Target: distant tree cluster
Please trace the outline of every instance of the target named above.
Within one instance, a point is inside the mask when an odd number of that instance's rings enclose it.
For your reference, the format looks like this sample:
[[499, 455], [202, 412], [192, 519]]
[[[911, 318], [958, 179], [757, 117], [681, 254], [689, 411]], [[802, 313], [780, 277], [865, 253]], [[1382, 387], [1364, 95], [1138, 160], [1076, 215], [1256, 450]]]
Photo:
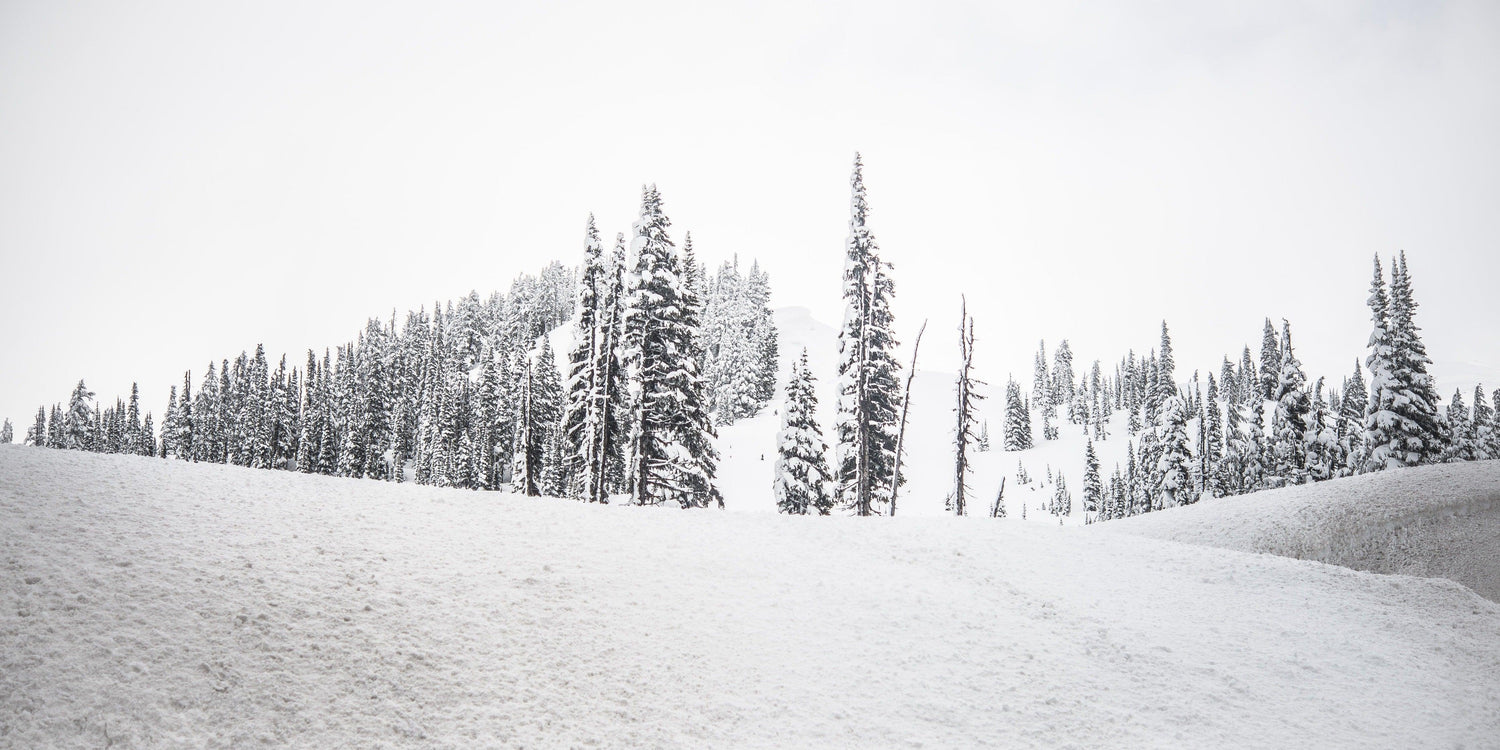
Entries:
[[[196, 383], [190, 371], [171, 390], [159, 438], [149, 413], [141, 419], [136, 388], [128, 402], [101, 409], [81, 380], [67, 405], [40, 409], [26, 440], [32, 445], [141, 455], [469, 489], [509, 489], [529, 495], [568, 496], [600, 503], [619, 493], [640, 504], [723, 505], [717, 489], [711, 399], [722, 394], [720, 422], [752, 415], [774, 392], [777, 337], [769, 312], [769, 277], [754, 264], [743, 278], [733, 262], [722, 269], [708, 293], [714, 327], [705, 326], [704, 277], [688, 243], [680, 254], [667, 234], [670, 224], [655, 186], [643, 189], [641, 212], [628, 245], [623, 233], [606, 254], [591, 216], [586, 227], [584, 264], [576, 273], [557, 262], [514, 281], [508, 294], [481, 299], [477, 294], [386, 322], [372, 319], [355, 340], [290, 368], [284, 355], [273, 370], [262, 348], [208, 365]], [[570, 320], [575, 324], [574, 344], [560, 365], [549, 334]], [[717, 381], [704, 376], [703, 367], [718, 367], [723, 374]]]
[[[778, 337], [772, 318], [769, 277], [755, 262], [742, 274], [737, 257], [722, 265], [712, 278], [700, 277], [701, 267], [689, 263], [690, 277], [699, 289], [707, 288], [707, 296], [700, 347], [704, 353], [703, 371], [706, 377], [711, 409], [716, 425], [727, 425], [756, 414], [775, 397], [778, 357]], [[685, 242], [685, 257], [692, 259], [690, 239]]]
[[[1115, 405], [1130, 410], [1130, 433], [1140, 437], [1139, 447], [1129, 445], [1125, 470], [1117, 466], [1100, 503], [1099, 519], [1122, 517], [1215, 497], [1429, 463], [1500, 458], [1500, 425], [1481, 385], [1475, 389], [1472, 409], [1458, 391], [1444, 413], [1440, 413], [1427, 355], [1414, 319], [1416, 307], [1404, 252], [1392, 261], [1389, 284], [1377, 257], [1369, 300], [1373, 325], [1365, 365], [1369, 372], [1368, 384], [1358, 362], [1336, 388], [1308, 377], [1294, 349], [1290, 323], [1283, 321], [1279, 332], [1269, 319], [1265, 320], [1258, 364], [1246, 346], [1237, 363], [1224, 356], [1217, 379], [1210, 371], [1205, 392], [1196, 373], [1186, 388], [1178, 389], [1172, 376], [1170, 341], [1163, 323], [1161, 351], [1137, 361], [1132, 353], [1121, 365]], [[1196, 419], [1195, 435], [1186, 436], [1188, 419]]]

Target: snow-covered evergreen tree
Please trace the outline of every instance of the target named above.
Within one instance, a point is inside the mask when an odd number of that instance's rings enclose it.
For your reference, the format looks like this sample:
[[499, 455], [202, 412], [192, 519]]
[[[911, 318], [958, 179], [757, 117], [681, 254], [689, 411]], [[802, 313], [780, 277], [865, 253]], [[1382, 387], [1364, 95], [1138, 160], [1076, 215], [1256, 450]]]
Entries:
[[1365, 470], [1397, 468], [1431, 461], [1439, 455], [1444, 442], [1437, 412], [1437, 395], [1425, 367], [1430, 363], [1414, 322], [1415, 305], [1403, 253], [1399, 264], [1393, 263], [1390, 293], [1387, 297], [1381, 266], [1377, 256], [1369, 301], [1374, 327], [1369, 342], [1370, 353], [1366, 361], [1371, 377], [1368, 410], [1364, 421]]
[[1093, 441], [1089, 440], [1086, 445], [1085, 461], [1082, 492], [1084, 509], [1087, 519], [1092, 521], [1094, 517], [1102, 513], [1104, 506], [1104, 495], [1099, 470], [1099, 463], [1093, 445]]
[[1487, 401], [1482, 385], [1476, 385], [1474, 393], [1474, 404], [1471, 422], [1476, 451], [1476, 456], [1479, 460], [1500, 458], [1500, 431], [1497, 431], [1495, 423], [1495, 413]]
[[[1220, 391], [1212, 373], [1209, 373], [1207, 395], [1203, 405], [1203, 431], [1204, 439], [1199, 447], [1200, 461], [1200, 470], [1204, 490], [1211, 497], [1219, 497], [1226, 494], [1223, 482], [1223, 472], [1220, 465], [1223, 460], [1225, 439], [1219, 401]], [[1231, 400], [1229, 409], [1235, 408]]]
[[87, 388], [81, 378], [70, 397], [63, 434], [62, 447], [72, 450], [90, 451], [95, 449], [96, 442], [92, 427], [95, 417], [92, 401], [95, 394]]
[[32, 426], [29, 428], [24, 440], [24, 444], [38, 447], [48, 447], [47, 442], [47, 420], [45, 407], [38, 407], [37, 413]]
[[[1006, 416], [1004, 436], [1004, 450], [1015, 451], [1029, 449], [1034, 445], [1025, 407], [1022, 402], [1019, 386], [1011, 378], [1006, 385]], [[1044, 429], [1048, 423], [1044, 411]]]
[[807, 361], [807, 353], [804, 349], [799, 360], [794, 363], [786, 389], [786, 400], [782, 415], [782, 424], [778, 439], [778, 455], [772, 489], [781, 513], [828, 515], [834, 505], [828, 485], [831, 475], [826, 460], [827, 447], [816, 418], [817, 401], [814, 378]]
[[13, 431], [13, 426], [7, 417], [0, 426], [0, 444], [11, 444], [14, 438]]
[[666, 232], [671, 223], [662, 210], [661, 197], [654, 186], [644, 189], [639, 221], [635, 222], [632, 250], [636, 262], [629, 278], [623, 329], [625, 356], [632, 386], [630, 457], [627, 482], [633, 504], [658, 504], [675, 499], [683, 508], [723, 504], [714, 482], [718, 456], [711, 440], [714, 434], [708, 411], [704, 386], [696, 367], [697, 352], [694, 342], [698, 326], [696, 302], [682, 282], [680, 261]]
[[1472, 420], [1472, 415], [1465, 402], [1461, 389], [1456, 389], [1445, 413], [1445, 425], [1448, 442], [1439, 460], [1447, 462], [1473, 461], [1479, 457]]
[[1260, 358], [1259, 389], [1259, 396], [1264, 399], [1275, 400], [1275, 395], [1280, 382], [1280, 364], [1282, 360], [1282, 353], [1279, 348], [1275, 329], [1270, 318], [1266, 318], [1264, 322], [1263, 339]]
[[843, 292], [846, 310], [839, 336], [839, 392], [837, 434], [836, 492], [839, 504], [859, 516], [879, 514], [888, 502], [897, 472], [896, 440], [900, 388], [889, 304], [894, 287], [879, 256], [877, 241], [867, 225], [868, 208], [860, 158], [856, 153], [851, 180], [851, 214], [846, 245]]
[[1278, 349], [1283, 357], [1276, 367], [1278, 381], [1270, 399], [1276, 403], [1273, 418], [1273, 452], [1275, 459], [1272, 471], [1281, 483], [1300, 484], [1307, 481], [1307, 462], [1309, 421], [1312, 405], [1307, 389], [1306, 376], [1293, 350], [1289, 322], [1285, 321]]

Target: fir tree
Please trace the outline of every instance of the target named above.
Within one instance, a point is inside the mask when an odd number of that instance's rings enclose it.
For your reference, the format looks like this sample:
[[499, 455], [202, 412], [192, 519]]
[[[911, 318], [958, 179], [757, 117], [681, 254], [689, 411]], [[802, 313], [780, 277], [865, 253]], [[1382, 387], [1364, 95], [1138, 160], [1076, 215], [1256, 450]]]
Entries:
[[1442, 462], [1459, 462], [1476, 460], [1478, 456], [1474, 430], [1471, 421], [1472, 416], [1464, 401], [1461, 389], [1456, 389], [1454, 395], [1447, 408], [1445, 415], [1448, 443], [1441, 456]]
[[1205, 437], [1199, 448], [1201, 473], [1204, 488], [1210, 497], [1219, 497], [1226, 494], [1220, 464], [1223, 459], [1224, 433], [1218, 400], [1220, 393], [1213, 374], [1209, 374], [1207, 396], [1204, 403], [1203, 422], [1206, 426], [1203, 431]]
[[1092, 516], [1097, 516], [1102, 513], [1104, 496], [1099, 471], [1099, 464], [1091, 439], [1086, 444], [1085, 464], [1082, 489], [1084, 509], [1087, 519], [1092, 520]]
[[1306, 377], [1293, 350], [1289, 323], [1284, 320], [1282, 336], [1278, 346], [1282, 358], [1277, 367], [1278, 381], [1270, 398], [1277, 404], [1273, 422], [1276, 428], [1273, 440], [1275, 460], [1274, 473], [1284, 482], [1299, 484], [1306, 481], [1307, 455], [1309, 440], [1309, 418], [1313, 408], [1307, 390]]
[[1338, 433], [1341, 451], [1346, 458], [1340, 473], [1346, 475], [1354, 473], [1363, 463], [1363, 419], [1368, 407], [1368, 398], [1364, 378], [1358, 361], [1356, 360], [1353, 375], [1345, 381], [1339, 412]]
[[3, 426], [0, 426], [0, 444], [11, 444], [13, 441], [13, 428], [9, 418], [3, 420]]
[[1263, 339], [1260, 362], [1260, 379], [1259, 398], [1274, 400], [1280, 381], [1280, 367], [1282, 356], [1276, 337], [1276, 332], [1269, 317], [1264, 321]]
[[1476, 385], [1474, 393], [1474, 404], [1471, 423], [1476, 449], [1476, 458], [1480, 460], [1500, 458], [1500, 431], [1496, 430], [1494, 411], [1488, 403], [1482, 385]]
[[87, 389], [83, 380], [80, 380], [70, 396], [63, 436], [62, 445], [65, 449], [86, 451], [95, 450], [97, 441], [93, 437], [92, 424], [94, 420], [94, 409], [91, 402], [95, 394]]
[[1006, 416], [1004, 442], [1004, 450], [1015, 451], [1028, 449], [1033, 446], [1032, 436], [1021, 398], [1019, 386], [1010, 378], [1006, 388]]
[[828, 489], [830, 472], [825, 458], [827, 447], [816, 419], [817, 401], [813, 375], [809, 367], [805, 348], [799, 360], [794, 363], [786, 390], [786, 402], [783, 410], [781, 431], [778, 435], [778, 455], [772, 489], [781, 513], [828, 515], [834, 503]]
[[1403, 255], [1399, 264], [1393, 264], [1390, 293], [1387, 297], [1378, 256], [1375, 261], [1375, 274], [1369, 299], [1374, 327], [1369, 343], [1371, 351], [1366, 361], [1371, 377], [1368, 411], [1364, 422], [1365, 470], [1402, 467], [1430, 461], [1438, 455], [1444, 441], [1437, 414], [1437, 396], [1425, 367], [1430, 363], [1414, 322], [1415, 303]]
[[600, 499], [601, 478], [592, 472], [599, 467], [591, 453], [597, 445], [596, 434], [604, 426], [599, 422], [600, 358], [614, 355], [603, 350], [600, 320], [604, 317], [603, 305], [611, 275], [594, 219], [590, 213], [585, 229], [585, 258], [580, 271], [577, 294], [579, 314], [575, 328], [574, 348], [568, 356], [566, 383], [567, 394], [563, 431], [567, 447], [566, 466], [575, 480], [569, 493], [576, 498], [596, 502]]
[[683, 508], [723, 504], [714, 482], [718, 456], [711, 442], [713, 435], [703, 384], [697, 370], [694, 340], [698, 326], [696, 302], [681, 281], [681, 263], [666, 232], [671, 223], [663, 212], [660, 195], [654, 187], [644, 189], [640, 217], [634, 226], [633, 252], [636, 266], [630, 274], [623, 329], [627, 364], [633, 381], [632, 422], [628, 484], [633, 504], [656, 504], [675, 499]]
[[857, 153], [851, 178], [851, 215], [846, 248], [843, 294], [847, 309], [839, 336], [839, 374], [837, 488], [838, 502], [858, 516], [878, 514], [887, 502], [896, 476], [898, 458], [895, 449], [900, 389], [898, 383], [899, 366], [893, 355], [896, 342], [892, 333], [889, 303], [894, 289], [878, 253], [878, 245], [867, 225], [868, 209], [860, 159]]
[[47, 420], [45, 407], [39, 406], [36, 415], [33, 425], [29, 428], [25, 438], [25, 444], [37, 447], [48, 447], [47, 442]]
[[1155, 485], [1156, 495], [1152, 509], [1167, 508], [1192, 503], [1190, 472], [1192, 457], [1188, 442], [1186, 404], [1180, 396], [1174, 394], [1164, 400], [1158, 422], [1157, 451]]

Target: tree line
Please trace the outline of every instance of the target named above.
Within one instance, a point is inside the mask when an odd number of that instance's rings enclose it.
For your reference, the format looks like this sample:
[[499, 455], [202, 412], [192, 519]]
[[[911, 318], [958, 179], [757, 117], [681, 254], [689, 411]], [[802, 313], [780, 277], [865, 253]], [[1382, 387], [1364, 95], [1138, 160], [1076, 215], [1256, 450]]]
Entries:
[[[575, 271], [553, 262], [537, 276], [521, 275], [506, 294], [468, 297], [408, 314], [403, 322], [371, 320], [355, 340], [290, 366], [284, 355], [273, 369], [262, 348], [208, 365], [196, 385], [190, 370], [170, 392], [160, 431], [140, 412], [138, 387], [127, 404], [104, 408], [81, 380], [64, 407], [41, 408], [25, 440], [31, 445], [168, 458], [441, 486], [575, 497], [600, 502], [622, 493], [638, 504], [675, 502], [687, 507], [722, 503], [715, 486], [714, 428], [754, 414], [774, 395], [777, 338], [769, 307], [769, 277], [754, 263], [743, 273], [736, 258], [710, 279], [696, 258], [689, 234], [680, 253], [666, 233], [670, 225], [655, 187], [645, 188], [628, 251], [623, 233], [606, 254], [591, 215], [586, 225], [583, 266]], [[559, 359], [548, 334], [573, 319], [575, 345]]]

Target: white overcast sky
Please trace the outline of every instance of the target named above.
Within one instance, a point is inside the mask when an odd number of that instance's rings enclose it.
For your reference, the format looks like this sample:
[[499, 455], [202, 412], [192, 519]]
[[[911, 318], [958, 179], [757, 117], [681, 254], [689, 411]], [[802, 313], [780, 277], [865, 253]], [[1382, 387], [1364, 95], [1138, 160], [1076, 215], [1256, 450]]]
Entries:
[[1341, 378], [1364, 353], [1371, 254], [1407, 250], [1428, 345], [1445, 399], [1456, 385], [1500, 384], [1500, 2], [783, 3], [250, 3], [2, 2], [0, 12], [0, 410], [23, 435], [37, 404], [63, 401], [80, 376], [111, 400], [139, 379], [156, 418], [181, 373], [264, 342], [273, 355], [348, 341], [367, 318], [497, 287], [553, 258], [577, 262], [585, 214], [595, 212], [606, 235], [628, 230], [644, 181], [659, 185], [677, 238], [689, 228], [705, 258], [756, 257], [771, 271], [775, 306], [802, 305], [837, 323], [851, 154], [864, 152], [874, 229], [897, 280], [896, 314], [905, 338], [931, 316], [924, 365], [951, 367], [960, 292], [977, 319], [980, 374], [1001, 388], [1008, 370], [1027, 383], [1036, 340], [1070, 338], [1080, 363], [1155, 346], [1160, 319], [1172, 324], [1180, 378], [1258, 342], [1263, 317], [1291, 319], [1298, 352], [1312, 374]]

